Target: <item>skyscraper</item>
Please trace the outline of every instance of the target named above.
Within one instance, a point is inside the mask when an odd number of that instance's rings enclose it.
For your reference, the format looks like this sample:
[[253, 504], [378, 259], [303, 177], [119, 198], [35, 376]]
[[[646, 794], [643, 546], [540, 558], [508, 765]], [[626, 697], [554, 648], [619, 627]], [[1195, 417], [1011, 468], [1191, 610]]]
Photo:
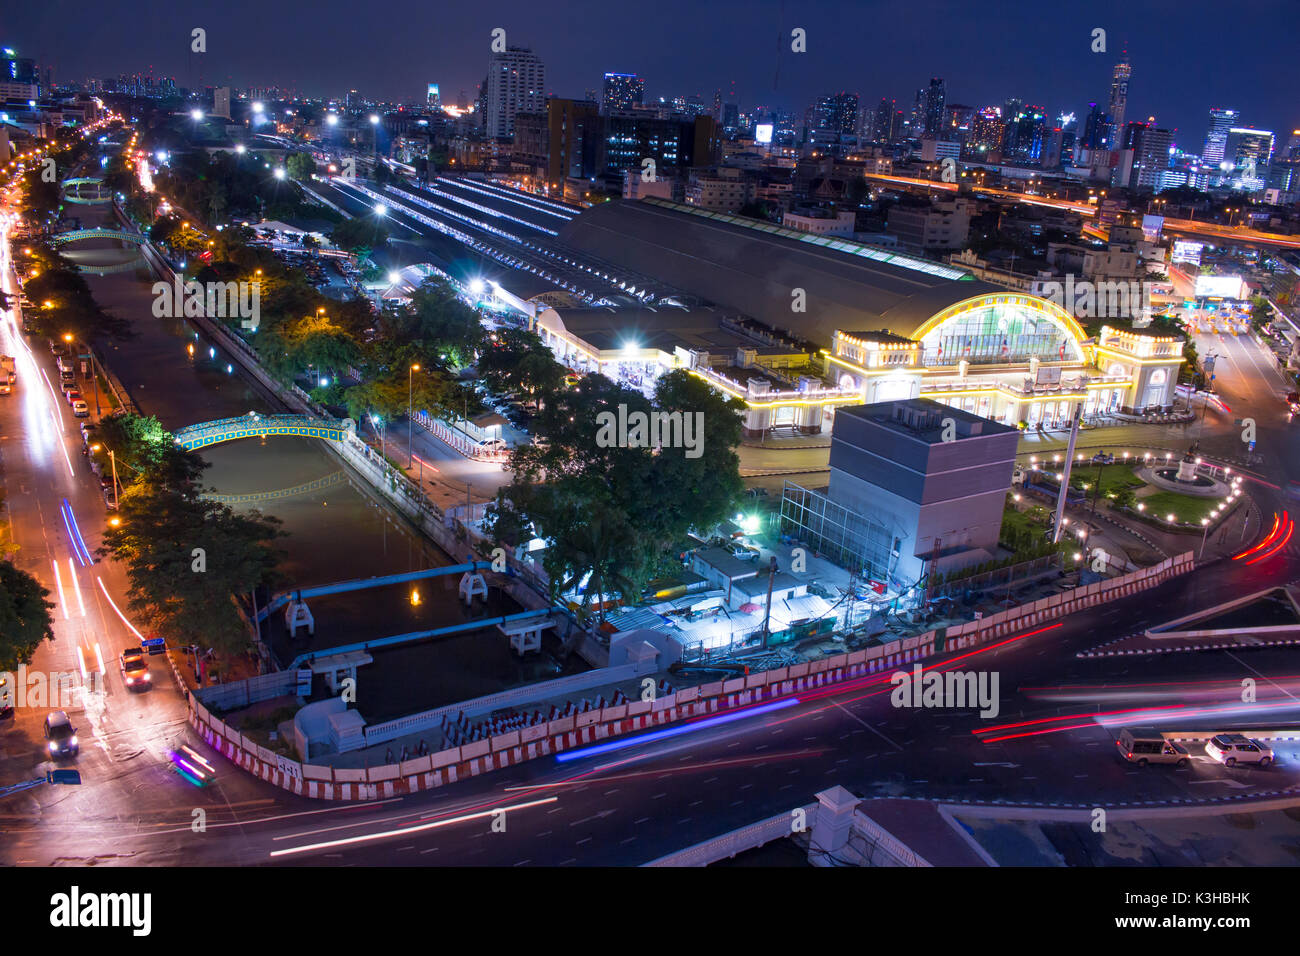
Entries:
[[870, 136], [874, 142], [887, 144], [893, 142], [898, 133], [898, 124], [896, 118], [898, 112], [894, 101], [882, 98], [875, 110]]
[[513, 134], [514, 115], [519, 112], [541, 112], [545, 110], [545, 72], [543, 62], [527, 48], [510, 47], [505, 53], [491, 53], [484, 97], [484, 128], [487, 136], [497, 138], [510, 138]]
[[1131, 147], [1134, 151], [1134, 173], [1132, 182], [1137, 188], [1157, 190], [1160, 185], [1160, 174], [1168, 170], [1172, 143], [1172, 132], [1167, 129], [1159, 128], [1146, 124], [1128, 124], [1133, 131]]
[[1208, 165], [1217, 168], [1224, 161], [1229, 129], [1238, 126], [1241, 111], [1221, 108], [1211, 108], [1210, 113], [1209, 126], [1201, 159]]
[[609, 115], [627, 111], [644, 103], [645, 84], [643, 79], [635, 74], [604, 73], [601, 106], [602, 113]]
[[1132, 71], [1131, 65], [1125, 60], [1116, 65], [1113, 72], [1109, 103], [1110, 122], [1112, 133], [1109, 144], [1112, 149], [1120, 148], [1118, 142], [1118, 135], [1124, 127], [1127, 105], [1128, 89]]
[[817, 148], [824, 148], [836, 153], [842, 147], [856, 145], [856, 129], [859, 98], [856, 94], [842, 92], [822, 97], [808, 110], [806, 117], [806, 142]]
[[1108, 148], [1109, 139], [1109, 126], [1110, 120], [1107, 114], [1099, 108], [1096, 103], [1089, 103], [1090, 109], [1084, 125], [1081, 143], [1082, 148], [1092, 151]]
[[942, 78], [931, 78], [929, 86], [925, 91], [924, 108], [924, 131], [927, 136], [942, 136], [946, 94], [944, 82]]

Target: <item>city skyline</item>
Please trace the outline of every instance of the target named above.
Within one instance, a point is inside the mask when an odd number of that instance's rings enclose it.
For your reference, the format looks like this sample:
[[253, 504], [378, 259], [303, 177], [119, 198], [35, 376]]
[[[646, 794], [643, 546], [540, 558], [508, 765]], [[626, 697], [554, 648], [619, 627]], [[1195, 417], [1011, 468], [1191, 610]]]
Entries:
[[[743, 6], [725, 2], [691, 13], [693, 30], [673, 31], [675, 5], [662, 8], [662, 30], [629, 27], [615, 10], [602, 20], [575, 17], [591, 30], [610, 31], [608, 42], [595, 33], [562, 30], [527, 8], [503, 3], [487, 14], [452, 10], [430, 19], [428, 37], [418, 29], [380, 36], [365, 22], [351, 25], [345, 37], [289, 10], [266, 15], [264, 32], [229, 29], [265, 14], [248, 3], [232, 4], [229, 16], [207, 25], [207, 54], [189, 52], [190, 11], [155, 4], [158, 28], [146, 38], [128, 34], [115, 43], [113, 22], [104, 23], [108, 42], [69, 44], [38, 17], [20, 11], [10, 19], [6, 42], [54, 69], [56, 82], [75, 82], [140, 72], [174, 76], [179, 86], [283, 87], [312, 98], [342, 97], [349, 89], [376, 101], [419, 102], [429, 82], [439, 83], [450, 101], [464, 88], [472, 101], [487, 71], [492, 29], [505, 29], [508, 44], [532, 49], [545, 65], [547, 94], [579, 99], [609, 72], [635, 73], [645, 79], [647, 100], [697, 94], [710, 103], [715, 90], [736, 88], [743, 112], [762, 105], [799, 113], [818, 98], [839, 90], [856, 92], [865, 105], [886, 96], [906, 110], [914, 91], [936, 76], [945, 80], [948, 101], [978, 108], [1016, 98], [1045, 105], [1049, 115], [1071, 112], [1084, 116], [1088, 102], [1107, 103], [1114, 66], [1127, 56], [1134, 75], [1127, 120], [1156, 119], [1157, 125], [1175, 131], [1175, 142], [1185, 150], [1200, 151], [1213, 107], [1240, 110], [1245, 124], [1282, 133], [1300, 124], [1283, 86], [1270, 76], [1270, 49], [1285, 42], [1281, 30], [1262, 36], [1240, 23], [1217, 24], [1214, 30], [1170, 16], [1155, 36], [1144, 31], [1151, 18], [1114, 3], [1080, 14], [1049, 10], [992, 29], [973, 12], [946, 2], [917, 4], [881, 20], [861, 5], [826, 2], [801, 11], [766, 3]], [[1252, 43], [1253, 56], [1233, 60], [1233, 71], [1180, 71], [1178, 84], [1168, 83], [1169, 63], [1207, 63], [1239, 41]], [[887, 42], [890, 35], [930, 37], [932, 49]], [[790, 52], [790, 30], [807, 30], [807, 53]], [[1091, 53], [1093, 29], [1106, 29], [1106, 53]], [[288, 29], [304, 40], [287, 49], [275, 40]], [[867, 57], [852, 25], [860, 20], [866, 30]], [[1049, 42], [1054, 71], [1038, 69]], [[376, 58], [359, 52], [371, 44], [388, 52]], [[157, 40], [174, 33], [176, 49], [170, 52]], [[460, 38], [482, 34], [481, 52]], [[425, 17], [413, 3], [405, 20]], [[732, 40], [715, 40], [729, 23]], [[988, 70], [988, 56], [997, 58], [997, 70]], [[457, 36], [444, 47], [439, 36]], [[64, 53], [48, 56], [59, 43]]]

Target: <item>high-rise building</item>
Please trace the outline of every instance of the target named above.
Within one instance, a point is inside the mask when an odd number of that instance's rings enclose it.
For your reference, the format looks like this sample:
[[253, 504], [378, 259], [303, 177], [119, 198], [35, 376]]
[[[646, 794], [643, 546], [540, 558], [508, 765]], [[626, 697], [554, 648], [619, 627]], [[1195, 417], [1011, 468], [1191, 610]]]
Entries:
[[1142, 124], [1135, 131], [1131, 148], [1134, 150], [1134, 172], [1131, 182], [1139, 189], [1147, 189], [1156, 190], [1160, 189], [1161, 175], [1169, 169], [1173, 135], [1170, 130]]
[[567, 178], [593, 178], [598, 170], [597, 164], [601, 151], [602, 124], [598, 105], [595, 101], [552, 98], [547, 101], [548, 131], [548, 178], [552, 188], [562, 190]]
[[875, 109], [870, 138], [875, 142], [884, 144], [893, 143], [899, 131], [895, 116], [902, 116], [897, 109], [894, 101], [882, 98]]
[[[1126, 60], [1117, 64], [1113, 70], [1108, 111], [1110, 115], [1111, 130], [1117, 133], [1123, 129], [1125, 121], [1130, 80], [1132, 72], [1131, 66]], [[1110, 149], [1120, 148], [1116, 143], [1117, 136], [1113, 134], [1110, 141]]]
[[606, 116], [628, 111], [644, 103], [645, 87], [644, 80], [635, 74], [615, 73], [604, 73], [601, 103], [601, 110]]
[[1210, 111], [1209, 126], [1202, 155], [1203, 162], [1212, 167], [1217, 168], [1224, 162], [1229, 129], [1238, 126], [1241, 111], [1222, 108], [1212, 108]]
[[1004, 114], [1005, 130], [1002, 147], [1003, 156], [1005, 160], [1026, 164], [1035, 164], [1041, 161], [1046, 131], [1046, 119], [1045, 110], [1039, 106], [1025, 104], [1019, 106], [1014, 114]]
[[429, 109], [436, 110], [441, 108], [441, 101], [439, 85], [435, 83], [429, 83], [427, 86], [427, 105]]
[[216, 117], [227, 119], [231, 119], [231, 87], [221, 87], [214, 90], [212, 115]]
[[925, 92], [924, 115], [924, 131], [926, 135], [939, 136], [943, 131], [946, 95], [944, 82], [942, 78], [931, 78], [929, 85]]
[[727, 137], [734, 137], [739, 130], [740, 124], [739, 110], [738, 103], [734, 102], [726, 102], [723, 106], [721, 125], [724, 133]]
[[859, 97], [855, 94], [843, 92], [822, 97], [810, 107], [806, 116], [806, 143], [817, 149], [824, 149], [835, 152], [856, 146], [856, 126]]
[[1248, 181], [1242, 183], [1242, 189], [1261, 189], [1266, 174], [1265, 169], [1272, 160], [1275, 137], [1272, 131], [1249, 128], [1233, 127], [1228, 130], [1224, 161], [1230, 166], [1229, 173], [1234, 179]]
[[710, 166], [716, 162], [719, 149], [717, 127], [711, 117], [703, 116], [688, 120], [618, 115], [603, 117], [603, 129], [596, 164], [599, 173], [620, 174], [628, 170], [642, 172], [644, 159], [654, 160], [657, 177], [669, 171], [681, 172], [690, 167]]
[[545, 109], [545, 72], [543, 63], [531, 50], [512, 46], [506, 52], [491, 53], [484, 99], [484, 127], [487, 137], [508, 138], [513, 135], [514, 116], [519, 112], [539, 112]]
[[1090, 103], [1088, 115], [1085, 120], [1080, 146], [1089, 151], [1109, 148], [1109, 131], [1110, 117], [1094, 103]]
[[970, 134], [967, 138], [966, 145], [967, 157], [981, 160], [990, 153], [999, 151], [1003, 140], [1004, 128], [1001, 111], [998, 107], [989, 106], [980, 110], [974, 117], [972, 121]]

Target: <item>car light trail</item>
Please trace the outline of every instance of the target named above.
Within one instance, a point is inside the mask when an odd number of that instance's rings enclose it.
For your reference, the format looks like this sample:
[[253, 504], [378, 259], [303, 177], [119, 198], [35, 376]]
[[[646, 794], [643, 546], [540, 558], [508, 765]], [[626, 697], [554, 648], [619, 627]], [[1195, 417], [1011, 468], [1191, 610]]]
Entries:
[[[1268, 551], [1246, 562], [1247, 565], [1251, 565], [1267, 559], [1273, 556], [1286, 547], [1291, 539], [1295, 526], [1294, 520], [1287, 519], [1287, 526], [1284, 536]], [[1283, 512], [1284, 518], [1286, 518], [1286, 512]]]
[[84, 563], [81, 553], [77, 545], [77, 540], [72, 528], [71, 520], [67, 511], [66, 504], [60, 506], [60, 513], [63, 519], [69, 538], [72, 550], [75, 556], [78, 561]]
[[1038, 725], [1068, 720], [1086, 718], [1096, 718], [1136, 713], [1148, 713], [1155, 710], [1168, 709], [1181, 709], [1182, 705], [1165, 705], [1157, 707], [1147, 707], [1108, 711], [1102, 711], [1087, 713], [1078, 713], [991, 726], [983, 729], [975, 729], [970, 732], [976, 736], [997, 731]]
[[592, 746], [557, 755], [557, 762], [566, 762], [615, 751], [676, 736], [793, 706], [800, 702], [798, 698], [793, 697], [712, 717], [699, 722], [679, 726], [635, 737]]
[[94, 564], [94, 559], [89, 550], [80, 531], [78, 523], [71, 505], [65, 497], [62, 503], [62, 508], [66, 510], [66, 516], [75, 540], [75, 544], [79, 547], [80, 553], [85, 559], [84, 565], [88, 566]]
[[578, 786], [651, 776], [660, 777], [677, 773], [702, 771], [725, 767], [758, 764], [770, 761], [823, 755], [825, 750], [801, 750], [782, 753], [764, 753], [753, 757], [733, 758], [675, 767], [667, 769], [660, 768], [594, 777], [586, 772], [564, 780], [541, 784], [512, 786], [503, 788], [506, 792], [521, 791], [537, 791], [553, 788]]
[[1268, 546], [1278, 532], [1280, 521], [1279, 515], [1275, 512], [1273, 515], [1273, 522], [1269, 534], [1260, 543], [1249, 549], [1233, 556], [1232, 560], [1236, 561], [1255, 553]]
[[[881, 671], [874, 674], [849, 682], [807, 691], [800, 692], [800, 701], [805, 702], [836, 696], [866, 686], [888, 682], [895, 671]], [[922, 667], [922, 671], [942, 671], [969, 657], [995, 650], [1023, 639], [1062, 627], [1064, 622], [1057, 622], [964, 653], [931, 667]], [[893, 688], [888, 687], [841, 701], [834, 701], [821, 707], [773, 722], [771, 726], [799, 719], [833, 707], [891, 693]]]
[[101, 676], [106, 675], [106, 668], [99, 642], [96, 642], [95, 647], [95, 653], [98, 666], [98, 671]]
[[63, 610], [64, 620], [70, 620], [70, 613], [67, 605], [57, 559], [52, 562], [55, 575], [59, 603]]
[[101, 578], [97, 577], [96, 579], [102, 592], [117, 615], [130, 630], [142, 641], [144, 640], [143, 636], [127, 618], [122, 613], [109, 594]]
[[181, 748], [190, 758], [212, 774], [215, 774], [215, 769], [200, 755], [187, 745], [182, 744]]
[[85, 658], [82, 646], [78, 645], [76, 647], [79, 669], [84, 682], [88, 676], [88, 673], [85, 662]]
[[86, 611], [84, 602], [76, 573], [76, 568], [73, 560], [70, 556], [68, 559], [72, 586], [75, 592], [80, 611], [80, 616], [85, 617]]
[[273, 851], [268, 855], [272, 858], [390, 838], [434, 829], [489, 816], [499, 813], [514, 811], [557, 802], [558, 797], [548, 797], [537, 800], [449, 818], [419, 825], [353, 837]]
[[1215, 707], [1198, 707], [1189, 705], [1151, 708], [1132, 712], [1145, 715], [1139, 719], [1099, 719], [1086, 723], [1029, 731], [982, 739], [984, 743], [990, 743], [1026, 737], [1063, 732], [1078, 729], [1091, 729], [1098, 726], [1107, 727], [1132, 723], [1153, 723], [1187, 718], [1245, 714], [1250, 715], [1262, 710], [1300, 710], [1300, 701], [1288, 699], [1271, 703], [1242, 704], [1226, 705]]

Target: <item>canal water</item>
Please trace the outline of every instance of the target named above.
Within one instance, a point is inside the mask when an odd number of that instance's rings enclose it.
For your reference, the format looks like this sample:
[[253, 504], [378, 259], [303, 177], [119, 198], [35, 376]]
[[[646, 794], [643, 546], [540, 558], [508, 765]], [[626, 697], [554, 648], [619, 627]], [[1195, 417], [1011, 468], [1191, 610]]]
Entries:
[[[341, 465], [340, 460], [314, 439], [277, 437], [233, 441], [202, 449], [211, 466], [204, 474], [203, 485], [221, 496], [241, 496], [231, 507], [256, 508], [279, 519], [287, 536], [280, 541], [285, 590], [448, 565], [452, 559], [417, 533]], [[170, 430], [205, 421], [273, 411], [239, 374], [235, 362], [182, 319], [156, 318], [152, 312], [154, 278], [142, 258], [135, 270], [85, 277], [102, 308], [128, 321], [135, 336], [128, 341], [99, 343], [100, 354], [145, 415], [155, 415]], [[505, 638], [494, 627], [374, 653], [375, 662], [358, 671], [358, 703], [368, 720], [388, 718], [527, 683], [560, 672], [553, 656], [559, 641], [550, 637], [544, 657], [519, 660], [509, 653]], [[315, 638], [287, 641], [281, 622], [274, 622], [267, 640], [284, 665], [298, 653], [523, 610], [512, 598], [493, 592], [488, 606], [466, 611], [457, 601], [455, 576], [422, 582], [423, 601], [412, 607], [408, 593], [355, 592], [310, 603], [318, 626]], [[112, 241], [97, 240], [64, 248], [70, 260], [97, 265], [129, 260], [136, 250]], [[82, 216], [84, 226], [115, 224], [109, 206], [92, 206]], [[575, 655], [562, 670], [566, 673], [587, 667]]]

